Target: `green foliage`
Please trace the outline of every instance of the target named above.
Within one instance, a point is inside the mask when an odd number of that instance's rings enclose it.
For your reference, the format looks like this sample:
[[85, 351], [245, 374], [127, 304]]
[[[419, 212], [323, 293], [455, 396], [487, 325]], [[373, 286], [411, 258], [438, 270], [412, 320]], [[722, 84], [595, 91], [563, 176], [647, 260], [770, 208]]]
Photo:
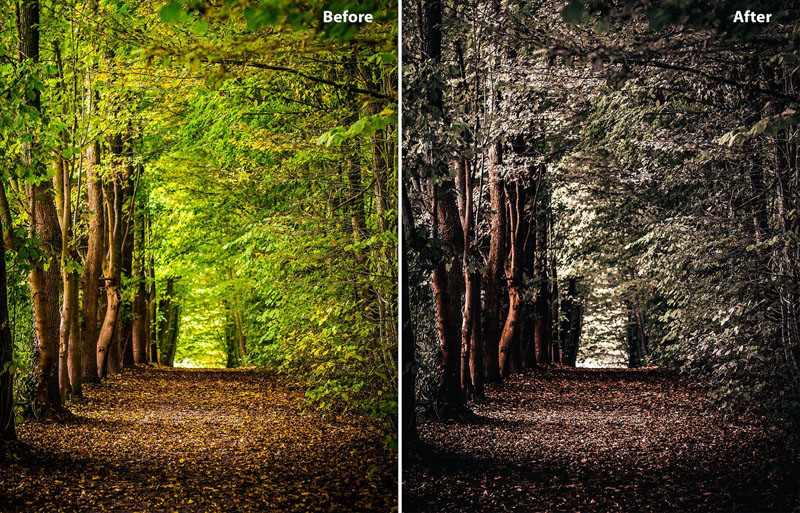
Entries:
[[[40, 64], [16, 63], [13, 19], [0, 23], [0, 157], [11, 164], [2, 169], [18, 231], [25, 233], [24, 185], [52, 179], [52, 157], [58, 153], [70, 166], [74, 185], [84, 172], [81, 156], [94, 140], [101, 144], [102, 163], [96, 171], [107, 183], [127, 164], [143, 171], [133, 178], [136, 198], [125, 201], [123, 215], [147, 218], [145, 259], [153, 258], [155, 279], [145, 278], [145, 286], [155, 285], [158, 301], [168, 299], [181, 307], [176, 365], [223, 366], [228, 360], [231, 317], [241, 317], [243, 364], [278, 367], [308, 387], [308, 401], [316, 406], [344, 408], [373, 415], [391, 434], [396, 414], [396, 216], [395, 203], [397, 106], [390, 99], [397, 96], [396, 2], [249, 1], [216, 3], [189, 1], [139, 3], [117, 0], [96, 6], [47, 3], [42, 8]], [[374, 24], [321, 24], [321, 8], [375, 13]], [[85, 182], [80, 190], [73, 186], [71, 202], [79, 206], [76, 230], [79, 251], [84, 251], [89, 221]], [[51, 258], [23, 236], [14, 260], [16, 268]], [[132, 134], [132, 159], [114, 157], [107, 146], [116, 134]], [[134, 319], [129, 303], [142, 279], [128, 275], [123, 282], [123, 320]], [[83, 258], [67, 258], [67, 270], [82, 271]], [[41, 91], [42, 114], [25, 103]], [[175, 280], [174, 297], [165, 298], [167, 279]], [[363, 216], [363, 226], [353, 229], [352, 216]], [[156, 325], [167, 318], [167, 311], [157, 311]], [[61, 69], [56, 64], [56, 41], [60, 50]], [[30, 297], [18, 301], [30, 312]], [[18, 376], [30, 368], [20, 360]]]

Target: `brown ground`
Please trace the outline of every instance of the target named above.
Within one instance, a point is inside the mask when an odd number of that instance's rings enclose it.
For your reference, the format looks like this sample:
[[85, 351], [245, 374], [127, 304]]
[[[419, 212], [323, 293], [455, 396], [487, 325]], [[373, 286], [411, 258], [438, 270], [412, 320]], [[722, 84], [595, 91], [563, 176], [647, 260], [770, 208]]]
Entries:
[[276, 376], [248, 370], [182, 370], [137, 368], [111, 378], [101, 385], [88, 385], [85, 403], [72, 407], [75, 417], [65, 423], [24, 422], [17, 430], [23, 446], [15, 446], [8, 461], [0, 464], [0, 511], [58, 511], [281, 512], [362, 511], [386, 512], [396, 508], [396, 462], [385, 446], [381, 432], [354, 415], [324, 415], [303, 406], [303, 392]]
[[518, 375], [488, 390], [486, 401], [473, 407], [479, 418], [460, 423], [426, 422], [419, 427], [423, 443], [404, 465], [403, 512], [506, 512], [736, 512], [791, 511], [800, 488], [797, 466], [784, 432], [765, 419], [748, 416], [724, 417], [705, 399], [704, 391], [676, 376], [654, 370], [616, 370], [612, 371], [553, 369]]

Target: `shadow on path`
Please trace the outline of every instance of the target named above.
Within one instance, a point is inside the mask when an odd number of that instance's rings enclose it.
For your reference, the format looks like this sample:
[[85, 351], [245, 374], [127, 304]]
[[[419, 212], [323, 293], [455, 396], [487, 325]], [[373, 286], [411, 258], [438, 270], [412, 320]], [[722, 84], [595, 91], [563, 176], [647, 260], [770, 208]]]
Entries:
[[705, 398], [702, 388], [661, 370], [598, 370], [553, 368], [519, 375], [488, 389], [486, 401], [472, 406], [480, 419], [469, 423], [427, 422], [420, 425], [421, 444], [410, 461], [404, 462], [404, 512], [550, 512], [717, 512], [792, 511], [799, 480], [793, 469], [793, 456], [784, 432], [766, 419], [751, 416], [723, 417]]
[[0, 475], [0, 511], [240, 511], [390, 511], [396, 500], [396, 463], [385, 450], [382, 433], [357, 416], [340, 414], [323, 415], [304, 407], [303, 391], [275, 375], [246, 370], [186, 370], [155, 368], [129, 369], [99, 385], [87, 385], [87, 401], [74, 407], [75, 418], [65, 423], [26, 422], [19, 426], [19, 437], [26, 447], [12, 456]]

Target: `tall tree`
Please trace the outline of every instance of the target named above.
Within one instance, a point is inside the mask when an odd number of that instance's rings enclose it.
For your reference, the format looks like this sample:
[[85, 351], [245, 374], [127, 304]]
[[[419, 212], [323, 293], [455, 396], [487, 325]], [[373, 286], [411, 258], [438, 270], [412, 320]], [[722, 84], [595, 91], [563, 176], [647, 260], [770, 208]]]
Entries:
[[115, 333], [118, 329], [119, 313], [122, 301], [121, 284], [123, 242], [125, 236], [124, 227], [126, 222], [124, 218], [123, 205], [125, 201], [125, 184], [131, 173], [131, 164], [123, 153], [123, 139], [120, 133], [112, 138], [111, 152], [114, 157], [112, 175], [103, 182], [105, 233], [107, 250], [103, 263], [103, 278], [106, 295], [106, 311], [98, 337], [97, 348], [98, 376], [104, 379], [116, 362], [111, 362], [112, 346], [115, 340]]
[[[16, 439], [14, 403], [14, 374], [12, 365], [13, 361], [13, 340], [11, 335], [7, 296], [7, 287], [5, 253], [5, 242], [1, 242], [0, 247], [0, 442]], [[0, 231], [4, 230], [3, 218], [4, 216], [0, 216]], [[0, 194], [5, 195], [4, 189]]]
[[[60, 326], [59, 295], [53, 292], [60, 290], [60, 268], [58, 258], [61, 246], [60, 230], [51, 186], [45, 177], [40, 177], [35, 174], [34, 183], [27, 186], [27, 204], [31, 238], [40, 242], [40, 251], [33, 264], [30, 276], [30, 282], [33, 299], [36, 331], [39, 342], [39, 356], [34, 373], [38, 384], [36, 397], [44, 415], [49, 415], [62, 409], [61, 397], [59, 389], [58, 354]], [[20, 4], [17, 11], [18, 47], [19, 62], [34, 66], [39, 63], [40, 39], [40, 6], [38, 0], [31, 0]], [[41, 156], [35, 154], [38, 148], [27, 146], [25, 164], [36, 171], [41, 171]], [[33, 89], [27, 97], [27, 105], [41, 115], [41, 97], [38, 87]]]

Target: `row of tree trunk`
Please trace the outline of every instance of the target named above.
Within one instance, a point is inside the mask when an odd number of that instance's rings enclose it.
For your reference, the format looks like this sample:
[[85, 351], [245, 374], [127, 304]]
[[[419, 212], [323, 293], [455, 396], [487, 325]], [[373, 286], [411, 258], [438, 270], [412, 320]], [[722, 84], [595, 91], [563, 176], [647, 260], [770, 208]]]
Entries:
[[[37, 150], [36, 143], [24, 148], [24, 157], [31, 179], [10, 179], [13, 194], [24, 197], [28, 229], [27, 238], [15, 238], [5, 183], [0, 184], [0, 216], [4, 237], [0, 259], [0, 399], [0, 425], [4, 440], [14, 438], [12, 343], [9, 332], [5, 279], [5, 249], [28, 248], [35, 331], [39, 347], [33, 375], [37, 383], [35, 409], [41, 415], [50, 416], [63, 410], [68, 395], [81, 396], [83, 382], [97, 381], [120, 370], [124, 364], [158, 361], [153, 258], [147, 259], [147, 214], [142, 194], [136, 194], [143, 167], [135, 158], [133, 132], [129, 124], [126, 130], [111, 137], [108, 146], [104, 172], [99, 172], [102, 147], [98, 141], [89, 143], [82, 155], [68, 159], [63, 156], [65, 149], [75, 144], [65, 131], [60, 138], [62, 146], [49, 155]], [[18, 60], [36, 66], [39, 61], [39, 1], [33, 0], [18, 4]], [[179, 323], [179, 305], [170, 298], [170, 335], [166, 344], [169, 363], [173, 358]], [[28, 106], [42, 115], [41, 93], [37, 86], [27, 97]], [[85, 90], [86, 112], [94, 112], [96, 96], [87, 77]], [[85, 239], [76, 239], [75, 226], [82, 215], [89, 221]], [[55, 43], [54, 52], [59, 78], [63, 81], [59, 46]], [[123, 299], [124, 287], [132, 288], [132, 301], [127, 305]], [[52, 181], [42, 172], [48, 165], [51, 169]], [[84, 168], [86, 177], [85, 190], [81, 179]], [[86, 247], [83, 259], [77, 249]], [[85, 210], [81, 206], [85, 194]]]
[[[577, 298], [577, 277], [570, 280], [569, 293], [560, 301], [554, 243], [555, 233], [545, 164], [520, 168], [515, 164], [504, 164], [504, 152], [514, 152], [516, 157], [531, 156], [535, 150], [535, 139], [527, 136], [508, 144], [498, 139], [476, 158], [459, 157], [449, 164], [444, 163], [433, 147], [428, 148], [423, 166], [428, 167], [403, 182], [403, 216], [405, 248], [416, 248], [422, 245], [416, 240], [414, 215], [409, 198], [410, 188], [421, 205], [422, 215], [431, 222], [430, 236], [442, 252], [432, 260], [431, 283], [436, 312], [436, 329], [441, 348], [441, 383], [437, 403], [439, 414], [445, 416], [458, 415], [471, 397], [483, 395], [484, 382], [496, 381], [528, 368], [562, 362], [574, 365], [581, 331], [582, 307]], [[442, 3], [438, 0], [426, 0], [420, 4], [420, 66], [438, 69], [442, 59]], [[431, 86], [427, 103], [433, 114], [445, 118], [441, 88]], [[462, 96], [469, 98], [461, 48], [456, 45], [456, 62], [460, 63]], [[411, 405], [405, 415], [405, 433], [413, 434], [414, 411]], [[499, 101], [499, 92], [486, 92], [485, 104], [490, 111]], [[409, 352], [411, 366], [404, 365], [404, 379], [414, 382], [414, 355]], [[477, 127], [463, 137], [468, 146], [479, 131]], [[477, 105], [464, 107], [468, 114], [483, 107]], [[408, 389], [404, 401], [414, 396]], [[409, 312], [409, 305], [404, 303], [403, 312]], [[408, 301], [408, 291], [405, 287], [404, 301]], [[413, 344], [413, 336], [409, 335], [407, 343]]]

